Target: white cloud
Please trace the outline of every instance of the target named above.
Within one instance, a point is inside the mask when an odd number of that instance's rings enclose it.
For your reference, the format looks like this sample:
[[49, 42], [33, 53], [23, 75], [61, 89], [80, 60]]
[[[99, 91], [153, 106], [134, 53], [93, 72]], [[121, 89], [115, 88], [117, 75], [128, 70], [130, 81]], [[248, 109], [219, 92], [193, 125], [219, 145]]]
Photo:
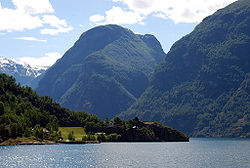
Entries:
[[34, 16], [24, 13], [23, 11], [10, 9], [5, 8], [1, 8], [1, 5], [0, 7], [0, 30], [3, 31], [9, 31], [7, 32], [16, 31], [21, 31], [25, 29], [34, 29], [42, 26], [43, 24], [39, 17], [38, 16]]
[[15, 39], [24, 40], [31, 41], [44, 42], [48, 42], [46, 40], [42, 40], [32, 37], [18, 37]]
[[[186, 23], [194, 23], [201, 22], [203, 18], [214, 13], [217, 10], [226, 6], [231, 3], [237, 0], [111, 0], [115, 3], [121, 3], [125, 4], [125, 8], [113, 7], [110, 11], [106, 11], [105, 22], [109, 23], [110, 22], [120, 24], [132, 24], [137, 23], [141, 24], [142, 22], [147, 16], [152, 15], [156, 17], [159, 17], [163, 19], [170, 19], [177, 23], [183, 22]], [[126, 8], [126, 13], [125, 11]], [[94, 22], [96, 21], [91, 21]]]
[[[89, 18], [91, 20], [89, 21], [95, 22], [99, 24], [133, 24], [137, 23], [144, 24], [141, 22], [143, 18], [139, 13], [132, 11], [125, 11], [119, 7], [117, 7], [113, 6], [112, 9], [109, 10], [105, 12], [106, 16], [106, 17], [99, 15], [94, 15]], [[104, 21], [102, 22], [99, 21]]]
[[60, 53], [56, 52], [49, 52], [51, 53], [46, 53], [44, 57], [37, 58], [33, 57], [23, 57], [18, 59], [18, 61], [24, 63], [28, 64], [33, 67], [36, 68], [43, 68], [45, 69], [53, 65], [58, 59], [62, 57], [62, 55]]
[[66, 21], [65, 20], [61, 20], [54, 15], [47, 15], [55, 12], [49, 0], [12, 0], [13, 6], [14, 4], [14, 9], [6, 8], [2, 8], [1, 3], [0, 1], [0, 31], [5, 31], [9, 32], [14, 31], [22, 31], [26, 29], [35, 29], [41, 27], [48, 26], [53, 27], [49, 29], [57, 29], [58, 31], [56, 34], [60, 32], [67, 32], [73, 29], [72, 28], [72, 27], [67, 25]]
[[44, 23], [49, 24], [53, 27], [58, 27], [56, 28], [61, 27], [66, 27], [68, 26], [65, 20], [61, 20], [55, 16], [53, 15], [44, 15], [42, 20], [43, 20]]
[[140, 22], [144, 18], [142, 17], [141, 17], [139, 13], [131, 11], [125, 11], [123, 10], [119, 7], [112, 7], [112, 9], [108, 11], [106, 11], [106, 23], [107, 23], [111, 24], [109, 23], [124, 24], [134, 24]]
[[16, 5], [17, 10], [23, 11], [24, 12], [28, 14], [37, 14], [50, 13], [54, 12], [54, 10], [49, 0], [12, 0], [12, 1], [15, 7]]
[[95, 15], [93, 15], [88, 19], [92, 22], [99, 22], [105, 20], [105, 17], [101, 15], [97, 14]]
[[43, 29], [39, 32], [42, 34], [55, 35], [57, 35], [59, 33], [66, 33], [72, 30], [74, 28], [72, 27], [61, 27], [54, 29], [53, 27], [52, 29], [48, 28]]
[[42, 20], [45, 24], [49, 24], [51, 27], [55, 27], [53, 28], [46, 28], [41, 30], [40, 33], [43, 34], [55, 35], [59, 33], [65, 33], [70, 31], [74, 28], [70, 26], [69, 27], [66, 21], [64, 20], [62, 20], [53, 15], [44, 15]]

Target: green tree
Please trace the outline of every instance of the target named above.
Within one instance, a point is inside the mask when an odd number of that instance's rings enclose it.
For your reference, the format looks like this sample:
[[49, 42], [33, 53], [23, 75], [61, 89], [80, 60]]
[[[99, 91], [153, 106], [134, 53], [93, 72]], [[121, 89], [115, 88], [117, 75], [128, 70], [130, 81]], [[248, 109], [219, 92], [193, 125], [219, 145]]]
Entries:
[[54, 120], [54, 121], [51, 122], [46, 125], [46, 129], [48, 129], [50, 131], [58, 131], [59, 127], [58, 123]]
[[33, 128], [33, 134], [37, 139], [42, 140], [44, 139], [43, 134], [43, 128], [38, 124], [34, 126], [36, 127]]
[[28, 127], [27, 126], [24, 130], [24, 132], [23, 136], [26, 137], [30, 137], [31, 135], [31, 129]]
[[26, 110], [31, 109], [31, 104], [30, 104], [26, 102], [27, 103], [22, 103], [18, 105], [16, 109], [16, 114], [18, 115], [26, 113], [25, 112], [25, 108]]
[[82, 141], [86, 142], [88, 138], [86, 137], [89, 137], [85, 135], [82, 137]]
[[152, 129], [148, 126], [146, 127], [144, 127], [140, 129], [140, 132], [141, 136], [146, 136], [150, 138], [154, 138], [155, 136], [155, 134]]
[[133, 122], [138, 123], [139, 122], [139, 118], [138, 117], [134, 117], [133, 120]]
[[4, 106], [3, 102], [0, 101], [0, 115], [3, 115], [5, 112]]
[[57, 142], [59, 140], [60, 134], [59, 132], [53, 131], [49, 138], [51, 140]]
[[96, 123], [94, 122], [87, 122], [84, 128], [85, 128], [86, 133], [92, 133], [96, 132], [97, 127], [96, 129]]
[[96, 139], [94, 135], [88, 134], [87, 137], [87, 141], [96, 141]]
[[110, 134], [107, 136], [107, 141], [110, 142], [117, 142], [121, 137], [121, 135], [114, 133]]
[[123, 121], [123, 119], [122, 121], [119, 117], [115, 117], [114, 120], [114, 125], [122, 125]]
[[75, 141], [75, 136], [73, 131], [68, 134], [68, 139], [71, 141]]
[[97, 136], [97, 140], [100, 142], [106, 142], [106, 138], [105, 134], [100, 134]]
[[107, 117], [104, 121], [104, 124], [107, 126], [109, 126], [110, 122], [108, 118]]
[[129, 120], [127, 120], [126, 124], [126, 128], [129, 129], [131, 129], [134, 125], [133, 126], [133, 122], [130, 118]]

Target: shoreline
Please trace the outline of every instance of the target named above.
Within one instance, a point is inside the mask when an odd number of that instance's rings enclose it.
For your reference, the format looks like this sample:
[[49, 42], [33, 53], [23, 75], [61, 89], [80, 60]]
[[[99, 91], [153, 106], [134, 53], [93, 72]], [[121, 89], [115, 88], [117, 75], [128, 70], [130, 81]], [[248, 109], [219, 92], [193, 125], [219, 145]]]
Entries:
[[34, 142], [7, 142], [3, 141], [5, 142], [0, 143], [0, 146], [10, 146], [25, 145], [57, 145], [58, 143], [52, 141], [46, 142], [42, 142], [38, 141]]
[[70, 144], [93, 144], [110, 143], [138, 143], [149, 142], [153, 143], [158, 142], [158, 143], [175, 142], [190, 142], [188, 141], [124, 141], [108, 142], [91, 141], [74, 141], [70, 142], [66, 141], [59, 142], [49, 141], [42, 142], [38, 141], [28, 141], [30, 142], [24, 141], [11, 141], [7, 140], [1, 143], [0, 142], [0, 146], [11, 146], [28, 145], [53, 145]]

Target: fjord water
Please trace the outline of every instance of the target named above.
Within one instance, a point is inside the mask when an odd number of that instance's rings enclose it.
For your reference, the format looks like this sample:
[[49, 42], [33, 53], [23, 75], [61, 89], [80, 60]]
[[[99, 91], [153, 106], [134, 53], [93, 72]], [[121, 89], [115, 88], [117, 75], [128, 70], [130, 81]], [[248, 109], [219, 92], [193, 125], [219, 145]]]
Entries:
[[75, 145], [50, 145], [38, 146], [34, 145], [30, 146], [0, 146], [0, 167], [79, 167], [140, 167], [145, 168], [150, 167], [170, 167], [201, 168], [199, 167], [214, 168], [216, 167], [221, 168], [225, 167], [228, 168], [233, 168], [238, 167], [245, 168], [250, 167], [250, 140], [228, 139], [207, 139], [193, 138], [188, 142], [149, 143], [107, 143], [97, 144]]

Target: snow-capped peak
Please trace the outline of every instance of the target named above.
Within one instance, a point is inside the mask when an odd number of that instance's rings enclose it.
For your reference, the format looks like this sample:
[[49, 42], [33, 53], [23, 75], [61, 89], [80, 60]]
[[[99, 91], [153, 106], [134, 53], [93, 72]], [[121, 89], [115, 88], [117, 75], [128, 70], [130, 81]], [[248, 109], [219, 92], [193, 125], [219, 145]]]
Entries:
[[[47, 68], [41, 67], [36, 67], [34, 68], [32, 67], [28, 64], [20, 62], [18, 62], [12, 59], [1, 57], [0, 58], [0, 73], [3, 73], [14, 76], [16, 78], [17, 82], [19, 82], [22, 84], [24, 84], [28, 82], [28, 79], [31, 80], [39, 76], [46, 71]], [[24, 83], [23, 81], [24, 79]]]

